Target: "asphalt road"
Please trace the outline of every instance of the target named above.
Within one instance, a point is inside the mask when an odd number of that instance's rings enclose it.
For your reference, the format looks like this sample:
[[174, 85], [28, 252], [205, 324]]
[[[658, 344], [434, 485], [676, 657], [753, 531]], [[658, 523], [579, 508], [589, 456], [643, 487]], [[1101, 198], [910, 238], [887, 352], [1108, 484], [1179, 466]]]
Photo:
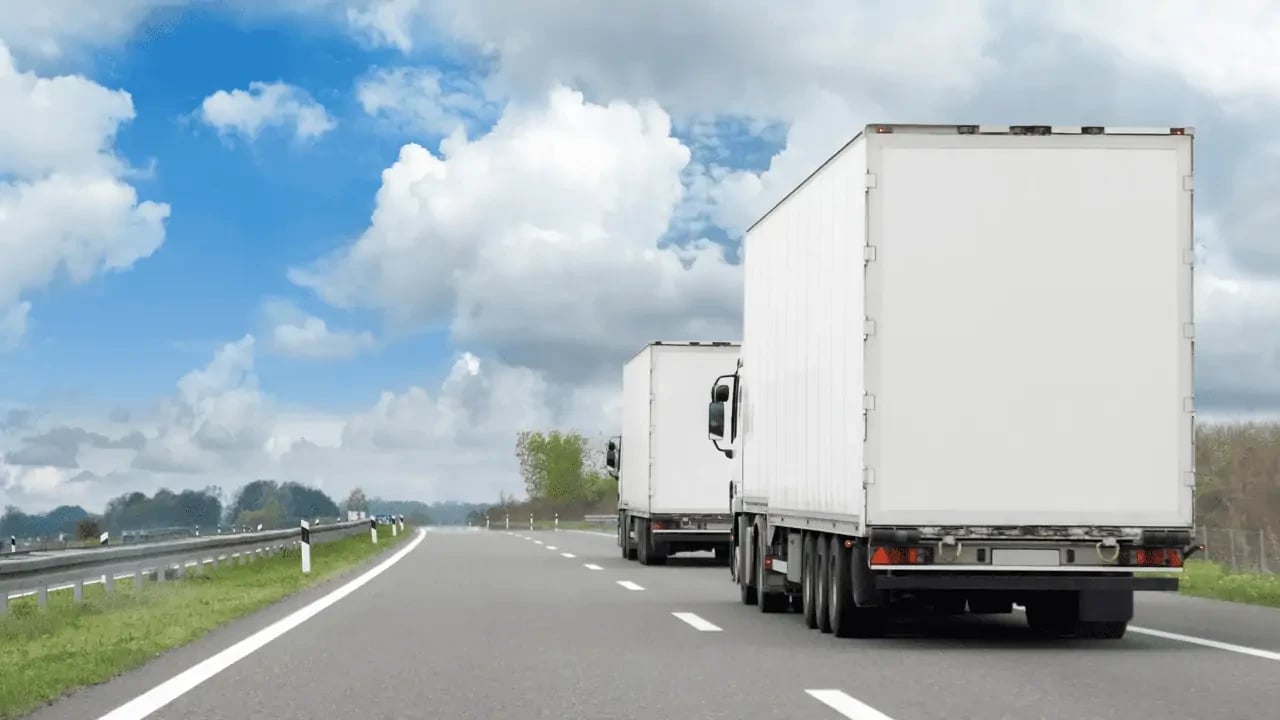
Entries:
[[[799, 614], [765, 615], [740, 603], [726, 570], [704, 558], [674, 558], [663, 568], [622, 561], [611, 534], [496, 532], [429, 532], [420, 546], [364, 586], [178, 697], [149, 718], [269, 718], [279, 720], [349, 717], [404, 718], [565, 718], [812, 719], [1103, 718], [1275, 718], [1280, 716], [1280, 658], [1257, 657], [1134, 631], [1121, 641], [1045, 641], [1030, 636], [1020, 614], [996, 618], [953, 619], [901, 625], [892, 638], [846, 641], [805, 629]], [[342, 580], [291, 599], [104, 685], [79, 693], [33, 716], [39, 718], [97, 718], [186, 668], [333, 591]], [[1134, 626], [1280, 651], [1280, 611], [1160, 595], [1142, 597]]]

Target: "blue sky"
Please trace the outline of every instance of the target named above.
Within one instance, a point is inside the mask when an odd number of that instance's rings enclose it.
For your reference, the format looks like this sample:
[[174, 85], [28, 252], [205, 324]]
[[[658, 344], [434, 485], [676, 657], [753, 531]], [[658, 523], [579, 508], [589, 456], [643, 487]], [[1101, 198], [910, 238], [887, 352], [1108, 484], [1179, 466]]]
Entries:
[[[742, 229], [868, 122], [1017, 122], [1197, 125], [1197, 234], [1205, 254], [1197, 275], [1198, 401], [1206, 417], [1280, 416], [1280, 215], [1269, 200], [1280, 180], [1280, 151], [1269, 130], [1280, 117], [1280, 54], [1265, 40], [1280, 18], [1242, 8], [1188, 4], [1156, 14], [1126, 3], [886, 3], [812, 0], [796, 3], [609, 3], [563, 0], [544, 5], [485, 0], [116, 0], [110, 4], [60, 0], [32, 12], [0, 4], [0, 61], [0, 100], [10, 112], [0, 127], [0, 500], [36, 509], [71, 500], [94, 508], [125, 489], [232, 487], [255, 477], [299, 480], [342, 496], [358, 483], [374, 496], [484, 501], [521, 488], [510, 445], [520, 429], [564, 427], [603, 437], [617, 431], [620, 364], [644, 343], [659, 338], [738, 339], [742, 307], [738, 240]], [[83, 428], [113, 440], [141, 435], [128, 449], [92, 440], [68, 445], [60, 428]], [[77, 283], [52, 267], [81, 269]]]
[[[121, 130], [116, 148], [137, 168], [156, 162], [153, 177], [134, 182], [142, 196], [170, 203], [174, 209], [161, 250], [124, 273], [103, 275], [82, 286], [59, 286], [38, 299], [28, 343], [3, 360], [8, 370], [0, 395], [26, 403], [69, 395], [95, 404], [126, 405], [165, 394], [179, 376], [208, 357], [218, 346], [252, 328], [264, 297], [284, 297], [316, 310], [317, 302], [286, 279], [286, 268], [309, 261], [358, 234], [367, 225], [381, 170], [392, 162], [406, 137], [363, 116], [351, 93], [354, 83], [372, 65], [389, 60], [389, 52], [370, 51], [349, 35], [281, 22], [259, 27], [207, 10], [188, 10], [172, 26], [95, 57], [88, 73], [101, 84], [129, 90], [138, 116]], [[264, 357], [258, 373], [282, 400], [350, 410], [383, 389], [442, 375], [449, 363], [446, 339], [441, 332], [423, 332], [363, 358], [323, 363]], [[190, 116], [206, 96], [220, 89], [247, 87], [252, 80], [284, 80], [305, 89], [340, 118], [338, 128], [313, 142], [295, 144], [288, 129], [267, 130], [257, 143], [225, 138]], [[374, 320], [366, 314], [327, 313], [340, 324], [369, 326]], [[428, 144], [436, 138], [413, 138]]]

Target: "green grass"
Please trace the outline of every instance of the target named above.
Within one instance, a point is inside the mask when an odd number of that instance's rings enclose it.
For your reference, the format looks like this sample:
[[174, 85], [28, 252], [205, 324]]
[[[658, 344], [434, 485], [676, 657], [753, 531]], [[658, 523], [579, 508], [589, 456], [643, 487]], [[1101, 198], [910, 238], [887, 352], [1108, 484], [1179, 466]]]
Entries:
[[1280, 575], [1235, 571], [1215, 563], [1197, 560], [1191, 560], [1186, 563], [1180, 584], [1180, 592], [1186, 595], [1280, 608]]
[[312, 571], [307, 577], [301, 574], [299, 550], [291, 548], [280, 555], [244, 565], [226, 566], [215, 570], [208, 566], [205, 574], [159, 583], [149, 580], [140, 591], [134, 588], [133, 579], [116, 581], [114, 594], [108, 596], [100, 584], [84, 587], [84, 603], [74, 604], [71, 591], [49, 592], [48, 608], [38, 609], [34, 596], [10, 601], [7, 615], [0, 617], [0, 719], [16, 718], [75, 689], [100, 683], [151, 660], [166, 651], [191, 642], [219, 626], [269, 605], [298, 591], [332, 577], [409, 539], [412, 528], [392, 539], [390, 526], [379, 526], [379, 545], [371, 544], [368, 533], [312, 546]]

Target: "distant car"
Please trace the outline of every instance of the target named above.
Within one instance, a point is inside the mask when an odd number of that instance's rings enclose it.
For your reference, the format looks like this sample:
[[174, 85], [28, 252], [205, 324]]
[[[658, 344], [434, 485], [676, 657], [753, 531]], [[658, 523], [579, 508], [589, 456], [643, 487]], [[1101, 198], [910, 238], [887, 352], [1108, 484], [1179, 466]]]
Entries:
[[389, 525], [394, 523], [394, 516], [389, 514], [382, 514], [376, 516], [376, 523], [384, 525]]

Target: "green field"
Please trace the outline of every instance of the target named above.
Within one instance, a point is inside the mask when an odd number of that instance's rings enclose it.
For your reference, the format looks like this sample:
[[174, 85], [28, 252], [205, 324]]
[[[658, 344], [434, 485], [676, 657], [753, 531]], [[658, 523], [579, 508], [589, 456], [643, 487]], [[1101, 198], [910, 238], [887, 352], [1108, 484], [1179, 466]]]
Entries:
[[170, 649], [187, 644], [219, 626], [246, 615], [354, 567], [408, 540], [412, 528], [392, 539], [390, 526], [379, 526], [379, 545], [373, 545], [367, 532], [312, 547], [312, 573], [302, 576], [298, 548], [242, 566], [228, 566], [160, 584], [150, 580], [138, 591], [131, 580], [117, 581], [113, 595], [107, 596], [100, 584], [84, 587], [84, 603], [74, 604], [70, 591], [50, 592], [48, 607], [41, 611], [32, 597], [10, 601], [7, 615], [0, 617], [0, 719], [16, 718], [75, 689], [100, 683], [144, 663]]
[[1180, 592], [1186, 595], [1280, 608], [1280, 575], [1235, 571], [1215, 563], [1193, 560], [1186, 562], [1180, 585]]

